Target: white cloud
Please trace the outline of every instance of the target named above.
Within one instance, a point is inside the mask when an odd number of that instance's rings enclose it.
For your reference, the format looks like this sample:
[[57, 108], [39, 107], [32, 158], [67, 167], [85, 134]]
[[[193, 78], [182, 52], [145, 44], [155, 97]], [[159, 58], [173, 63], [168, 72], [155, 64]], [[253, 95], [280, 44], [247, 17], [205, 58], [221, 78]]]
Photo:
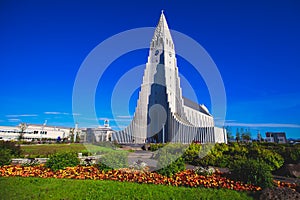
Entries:
[[115, 119], [111, 121], [122, 122], [129, 122], [133, 120], [131, 119], [123, 118], [125, 119]]
[[18, 114], [14, 115], [6, 115], [6, 117], [10, 118], [10, 117], [14, 118], [23, 117], [34, 117], [39, 115], [36, 114]]
[[21, 120], [17, 118], [12, 118], [7, 120], [10, 122], [20, 122]]
[[298, 124], [291, 124], [275, 123], [247, 123], [231, 122], [226, 122], [225, 124], [226, 126], [230, 126], [247, 127], [256, 127], [273, 128], [300, 128], [300, 125]]
[[131, 119], [133, 117], [129, 115], [127, 116], [117, 116], [117, 118], [126, 119]]
[[69, 113], [61, 112], [44, 112], [44, 114], [51, 115], [71, 115]]
[[[97, 119], [99, 120], [112, 120], [112, 119], [101, 117], [99, 118]], [[89, 119], [92, 120], [96, 120], [94, 119]]]

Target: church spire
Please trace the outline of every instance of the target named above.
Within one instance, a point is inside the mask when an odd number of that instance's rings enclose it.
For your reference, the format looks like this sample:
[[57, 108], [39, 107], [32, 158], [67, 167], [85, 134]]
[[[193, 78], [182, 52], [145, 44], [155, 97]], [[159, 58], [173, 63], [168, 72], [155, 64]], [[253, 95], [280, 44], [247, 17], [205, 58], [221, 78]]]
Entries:
[[169, 49], [174, 49], [174, 45], [173, 42], [168, 25], [164, 14], [164, 10], [162, 10], [161, 13], [161, 15], [152, 40], [152, 47], [156, 47], [164, 49], [166, 48]]

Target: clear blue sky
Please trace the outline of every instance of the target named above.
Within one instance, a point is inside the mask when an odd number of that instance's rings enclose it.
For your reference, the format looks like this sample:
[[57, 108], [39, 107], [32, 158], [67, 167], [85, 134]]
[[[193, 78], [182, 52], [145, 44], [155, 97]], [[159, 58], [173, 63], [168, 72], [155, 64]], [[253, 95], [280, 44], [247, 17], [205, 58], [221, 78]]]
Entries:
[[[264, 131], [285, 131], [289, 137], [300, 138], [300, 2], [296, 0], [259, 0], [231, 1], [217, 0], [207, 1], [145, 0], [133, 1], [129, 0], [91, 1], [68, 1], [44, 0], [28, 1], [0, 0], [0, 87], [1, 91], [0, 106], [0, 125], [16, 125], [21, 122], [42, 124], [47, 118], [48, 124], [55, 125], [73, 126], [72, 107], [72, 93], [74, 81], [81, 64], [90, 51], [101, 42], [113, 35], [126, 30], [141, 27], [151, 27], [156, 26], [163, 8], [170, 28], [181, 32], [194, 39], [205, 48], [216, 64], [223, 78], [227, 97], [227, 109], [226, 124], [232, 127], [234, 133], [237, 127], [249, 128], [255, 138], [258, 129], [264, 135]], [[114, 85], [120, 76], [132, 67], [146, 63], [148, 50], [132, 52], [113, 63], [105, 73], [105, 78], [98, 84], [107, 84], [104, 89], [108, 94], [104, 96], [96, 94], [96, 110], [98, 119], [111, 118], [109, 99]], [[210, 109], [210, 99], [205, 83], [187, 71], [189, 63], [178, 57], [178, 68], [198, 91], [199, 103], [204, 103]], [[125, 126], [130, 121], [125, 117], [120, 117]], [[132, 98], [132, 108], [136, 101], [136, 93]]]

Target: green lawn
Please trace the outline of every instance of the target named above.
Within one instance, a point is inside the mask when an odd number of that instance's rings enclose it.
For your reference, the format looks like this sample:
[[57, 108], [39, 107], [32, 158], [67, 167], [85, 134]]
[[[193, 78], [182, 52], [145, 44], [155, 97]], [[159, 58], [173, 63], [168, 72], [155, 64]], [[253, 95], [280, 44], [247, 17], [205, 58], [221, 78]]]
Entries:
[[92, 153], [99, 152], [103, 152], [101, 153], [113, 151], [111, 148], [89, 144], [83, 144], [73, 143], [71, 144], [51, 144], [31, 145], [23, 145], [21, 146], [22, 154], [23, 156], [28, 155], [30, 156], [28, 157], [48, 157], [48, 155], [56, 153], [68, 152], [69, 151], [78, 153], [79, 152], [88, 152], [88, 151]]
[[141, 184], [124, 182], [108, 181], [61, 179], [56, 179], [50, 178], [46, 179], [38, 178], [30, 178], [12, 177], [6, 178], [0, 177], [0, 199], [77, 199], [180, 199], [178, 200], [187, 199], [219, 199], [223, 200], [242, 199], [253, 199], [245, 193], [231, 190], [219, 189], [189, 188], [157, 185]]

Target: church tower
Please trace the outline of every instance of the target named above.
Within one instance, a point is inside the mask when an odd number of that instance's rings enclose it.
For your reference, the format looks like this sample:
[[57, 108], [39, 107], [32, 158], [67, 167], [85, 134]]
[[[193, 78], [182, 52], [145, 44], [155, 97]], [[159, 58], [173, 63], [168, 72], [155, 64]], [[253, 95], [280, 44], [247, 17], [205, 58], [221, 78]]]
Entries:
[[193, 102], [183, 97], [181, 88], [174, 43], [163, 11], [162, 12], [158, 24], [155, 30], [154, 35], [151, 41], [148, 59], [144, 73], [143, 80], [139, 94], [137, 105], [133, 119], [130, 125], [123, 130], [113, 134], [113, 140], [122, 143], [134, 143], [157, 142], [161, 143], [172, 142], [189, 143], [193, 141], [197, 141], [201, 143], [227, 142], [219, 140], [224, 132], [216, 129], [213, 118], [206, 107]]

